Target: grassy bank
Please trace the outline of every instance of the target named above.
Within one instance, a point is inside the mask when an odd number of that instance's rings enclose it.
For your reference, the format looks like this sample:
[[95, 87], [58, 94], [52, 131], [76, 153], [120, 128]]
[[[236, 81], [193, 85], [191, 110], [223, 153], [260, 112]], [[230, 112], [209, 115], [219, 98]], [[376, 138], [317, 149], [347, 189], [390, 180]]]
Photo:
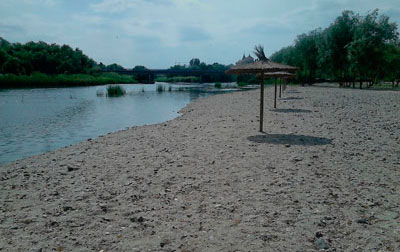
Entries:
[[201, 81], [199, 77], [193, 76], [181, 76], [171, 77], [167, 77], [163, 76], [165, 77], [157, 77], [155, 80], [155, 81], [160, 82], [177, 83], [175, 82], [195, 83], [199, 83]]
[[14, 88], [37, 87], [61, 87], [84, 86], [102, 85], [109, 84], [121, 84], [138, 83], [133, 77], [114, 73], [106, 73], [89, 75], [87, 74], [74, 74], [70, 75], [64, 74], [52, 75], [48, 75], [40, 73], [35, 73], [29, 76], [25, 75], [20, 75], [8, 74], [0, 75], [0, 88]]

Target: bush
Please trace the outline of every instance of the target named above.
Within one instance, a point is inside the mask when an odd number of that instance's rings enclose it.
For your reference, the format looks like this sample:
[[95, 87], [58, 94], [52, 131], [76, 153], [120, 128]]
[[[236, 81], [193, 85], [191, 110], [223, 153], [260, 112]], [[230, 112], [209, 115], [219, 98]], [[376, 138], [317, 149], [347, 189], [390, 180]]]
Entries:
[[167, 77], [163, 76], [161, 77], [157, 77], [155, 80], [158, 82], [165, 82], [174, 83], [178, 82], [193, 83], [198, 83], [200, 82], [200, 78], [195, 76], [183, 76]]
[[215, 83], [214, 87], [215, 85], [215, 88], [219, 89], [223, 88], [222, 87], [221, 83], [217, 82], [218, 83]]
[[248, 85], [248, 83], [244, 82], [237, 82], [237, 86], [239, 87], [243, 87]]
[[162, 85], [157, 85], [156, 90], [158, 92], [164, 92], [165, 91], [165, 87]]
[[110, 97], [117, 97], [125, 95], [126, 93], [125, 89], [124, 89], [119, 85], [115, 85], [117, 86], [108, 86], [107, 89], [107, 96]]

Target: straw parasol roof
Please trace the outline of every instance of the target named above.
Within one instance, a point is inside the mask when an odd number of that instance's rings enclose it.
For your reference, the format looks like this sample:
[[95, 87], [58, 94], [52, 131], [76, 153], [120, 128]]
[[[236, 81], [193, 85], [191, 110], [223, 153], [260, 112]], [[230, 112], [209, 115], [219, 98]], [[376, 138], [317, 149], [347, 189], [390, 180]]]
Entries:
[[[269, 73], [268, 77], [275, 77], [275, 98], [274, 107], [276, 107], [276, 78], [280, 75], [284, 75], [288, 76], [289, 73], [294, 72], [299, 69], [299, 68], [279, 63], [274, 62], [268, 59], [265, 55], [264, 51], [264, 47], [260, 45], [254, 47], [255, 49], [254, 54], [257, 56], [258, 60], [247, 64], [237, 64], [225, 72], [228, 74], [260, 74], [261, 76], [260, 87], [261, 85], [260, 98], [260, 132], [264, 131], [263, 130], [263, 118], [264, 96], [264, 79], [265, 73]], [[286, 72], [288, 74], [283, 74], [282, 72]]]
[[[269, 77], [275, 78], [275, 85], [274, 104], [274, 108], [276, 108], [276, 100], [277, 78], [280, 78], [279, 85], [279, 98], [281, 98], [282, 94], [282, 92], [286, 90], [287, 86], [287, 79], [290, 79], [296, 77], [296, 74], [287, 72], [266, 72], [268, 73], [264, 73], [264, 76], [268, 78]], [[283, 85], [283, 90], [282, 87], [282, 78], [283, 80], [284, 78], [285, 82]]]
[[298, 70], [298, 68], [279, 63], [273, 62], [268, 59], [267, 61], [263, 61], [259, 60], [249, 64], [241, 65], [235, 65], [225, 72], [229, 74], [234, 74], [259, 73], [260, 71], [269, 72], [277, 72], [282, 71], [293, 72], [297, 70]]
[[255, 61], [247, 64], [237, 64], [225, 72], [228, 74], [247, 74], [251, 73], [270, 72], [279, 72], [283, 71], [288, 72], [294, 72], [298, 70], [300, 68], [274, 62], [268, 59], [265, 55], [263, 46], [259, 45], [255, 47], [255, 53], [258, 58], [259, 59]]
[[[283, 72], [265, 72], [264, 75], [265, 78], [280, 78], [287, 79], [296, 77], [296, 74], [294, 73], [285, 72], [281, 71]], [[262, 76], [261, 75], [260, 73], [255, 75], [258, 77]]]
[[277, 77], [286, 78], [295, 77], [296, 75], [297, 74], [286, 72], [268, 72], [264, 73], [264, 76], [267, 77]]

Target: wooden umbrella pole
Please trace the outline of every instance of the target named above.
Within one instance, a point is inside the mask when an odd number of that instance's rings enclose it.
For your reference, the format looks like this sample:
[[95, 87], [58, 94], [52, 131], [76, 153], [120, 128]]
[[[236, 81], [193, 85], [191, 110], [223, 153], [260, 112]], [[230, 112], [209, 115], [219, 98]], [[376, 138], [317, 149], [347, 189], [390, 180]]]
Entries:
[[264, 99], [264, 73], [261, 73], [261, 81], [260, 86], [261, 84], [260, 91], [260, 132], [263, 132], [263, 121]]
[[277, 79], [275, 76], [275, 85], [274, 89], [275, 87], [274, 92], [274, 108], [276, 108], [277, 93]]
[[281, 98], [282, 88], [282, 78], [280, 78], [279, 81], [279, 98]]

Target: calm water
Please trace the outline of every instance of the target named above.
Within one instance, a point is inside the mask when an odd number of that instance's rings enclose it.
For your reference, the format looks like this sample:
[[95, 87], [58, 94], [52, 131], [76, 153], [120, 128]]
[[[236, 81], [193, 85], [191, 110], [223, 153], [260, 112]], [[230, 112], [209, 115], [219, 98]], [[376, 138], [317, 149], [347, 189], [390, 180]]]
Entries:
[[[128, 91], [126, 96], [115, 98], [110, 98], [98, 95], [106, 92], [106, 86], [67, 88], [19, 89], [0, 90], [0, 164], [8, 163], [18, 159], [42, 153], [112, 132], [134, 126], [159, 123], [178, 117], [178, 111], [194, 99], [218, 93], [211, 85], [179, 85], [159, 84], [165, 87], [165, 92], [157, 92], [156, 85], [121, 85]], [[167, 91], [171, 85], [172, 92]]]

